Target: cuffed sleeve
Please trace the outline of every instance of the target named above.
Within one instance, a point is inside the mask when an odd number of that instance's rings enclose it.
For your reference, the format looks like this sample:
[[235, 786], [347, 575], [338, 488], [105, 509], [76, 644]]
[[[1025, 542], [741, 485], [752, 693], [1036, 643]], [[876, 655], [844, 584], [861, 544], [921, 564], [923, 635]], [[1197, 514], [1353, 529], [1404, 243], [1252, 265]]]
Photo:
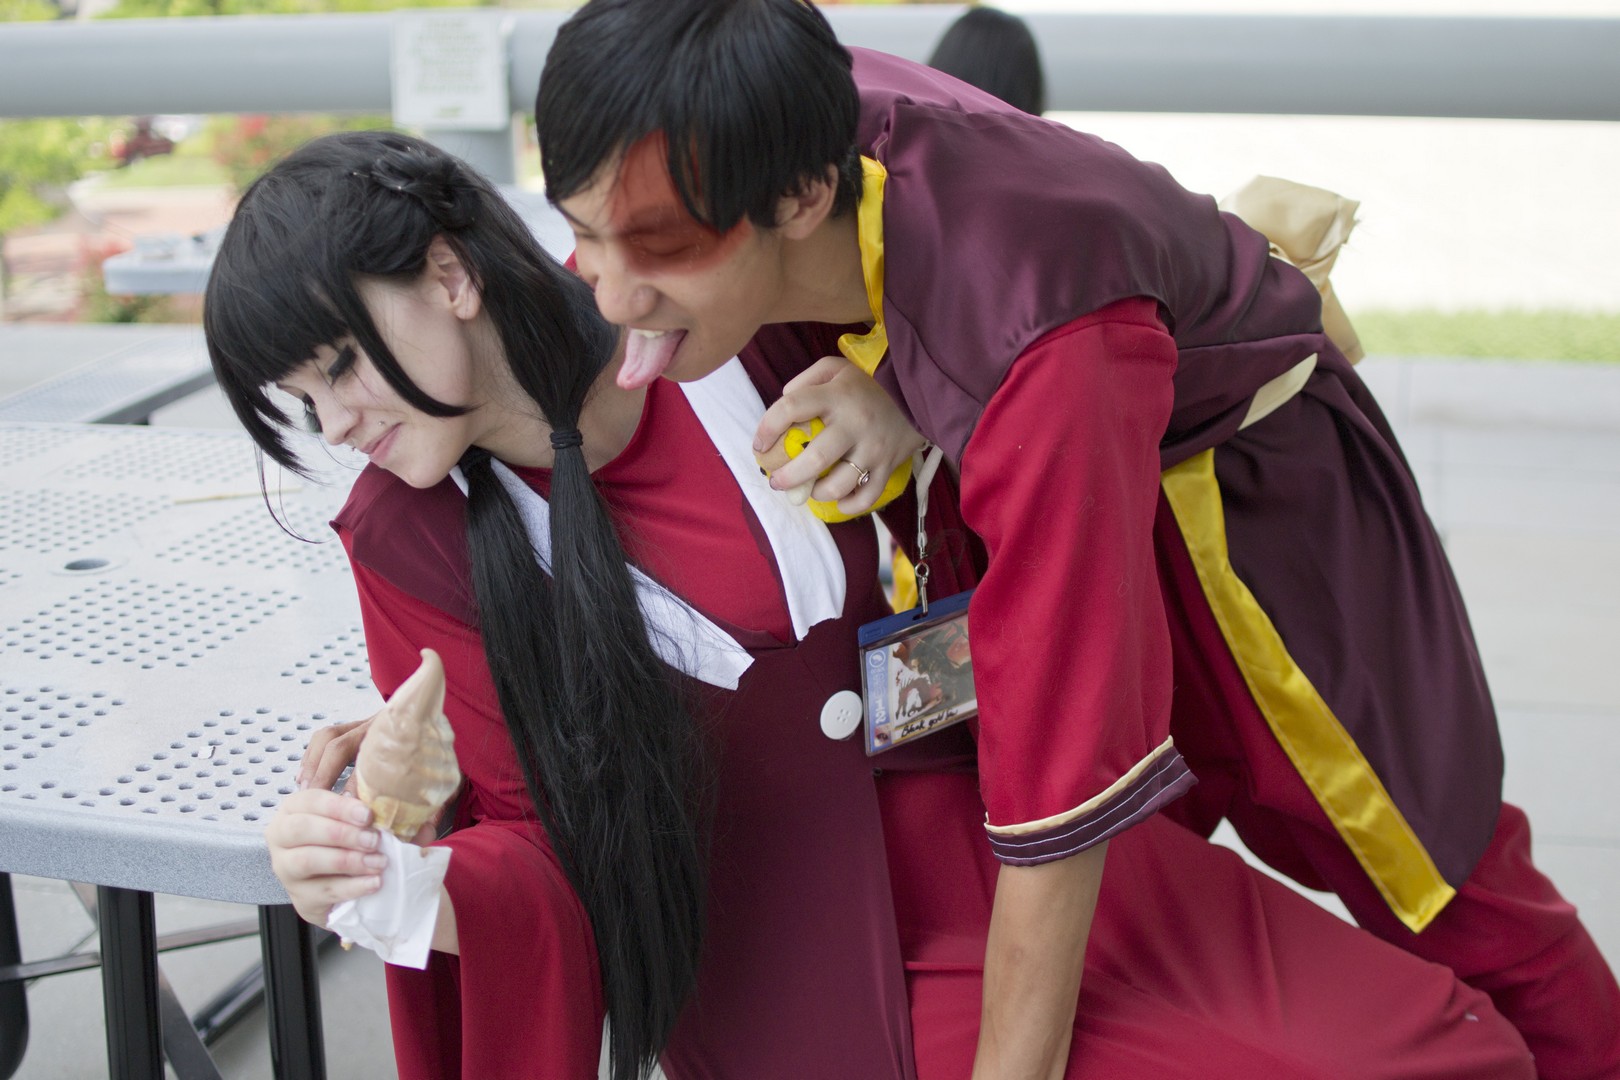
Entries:
[[1151, 301], [1136, 299], [1113, 304], [1042, 337], [1020, 356], [988, 403], [962, 457], [961, 478], [963, 520], [985, 541], [990, 563], [969, 608], [979, 719], [981, 785], [991, 845], [1004, 863], [1033, 864], [1071, 856], [1142, 820], [1183, 792], [1195, 781], [1168, 736], [1171, 652], [1153, 556], [1152, 529], [1159, 488], [1158, 443], [1169, 414], [1177, 352]]

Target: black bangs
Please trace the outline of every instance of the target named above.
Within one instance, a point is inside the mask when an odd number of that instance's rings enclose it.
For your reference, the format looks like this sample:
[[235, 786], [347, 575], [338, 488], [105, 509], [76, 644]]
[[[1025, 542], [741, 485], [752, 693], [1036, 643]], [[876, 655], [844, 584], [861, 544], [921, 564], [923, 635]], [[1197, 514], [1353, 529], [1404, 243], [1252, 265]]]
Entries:
[[859, 197], [860, 169], [854, 147], [859, 106], [849, 57], [818, 10], [802, 0], [592, 0], [562, 26], [548, 55], [536, 102], [536, 120], [548, 193], [554, 201], [579, 193], [639, 139], [658, 131], [668, 135], [670, 175], [686, 207], [697, 219], [723, 232], [745, 217], [760, 227], [774, 227], [777, 201], [837, 167], [840, 181], [834, 214], [852, 211]]
[[359, 277], [412, 281], [425, 267], [428, 245], [441, 230], [427, 206], [405, 192], [378, 198], [377, 162], [422, 151], [414, 141], [392, 132], [351, 132], [306, 144], [249, 187], [224, 235], [204, 297], [204, 329], [216, 377], [241, 422], [265, 454], [287, 469], [305, 473], [285, 438], [286, 416], [266, 388], [314, 357], [316, 349], [351, 337], [383, 377], [408, 403], [432, 416], [451, 416], [465, 411], [427, 396], [408, 378], [380, 335], [358, 290]]
[[[351, 331], [328, 299], [330, 284], [321, 280], [321, 260], [307, 249], [320, 241], [312, 224], [294, 225], [290, 234], [266, 235], [265, 222], [251, 212], [239, 212], [225, 234], [205, 292], [204, 326], [208, 349], [216, 378], [240, 421], [264, 453], [284, 467], [302, 474], [305, 470], [287, 444], [283, 430], [288, 420], [267, 389], [313, 357], [317, 348], [346, 338]], [[273, 182], [259, 181], [242, 200], [243, 208]], [[338, 282], [339, 289], [353, 288], [345, 281]], [[270, 224], [293, 225], [285, 219]]]

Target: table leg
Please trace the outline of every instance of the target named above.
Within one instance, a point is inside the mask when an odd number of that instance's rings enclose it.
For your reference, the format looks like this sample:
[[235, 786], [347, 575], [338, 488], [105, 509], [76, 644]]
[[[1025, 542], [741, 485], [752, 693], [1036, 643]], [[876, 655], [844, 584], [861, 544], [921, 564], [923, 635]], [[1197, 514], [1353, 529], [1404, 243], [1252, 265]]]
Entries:
[[163, 1050], [166, 1059], [178, 1080], [223, 1080], [222, 1074], [184, 1008], [179, 1001], [160, 965], [157, 971]]
[[96, 895], [101, 938], [103, 988], [109, 1070], [111, 1080], [164, 1080], [156, 970], [156, 938], [153, 896], [148, 893], [99, 885]]
[[[20, 1065], [28, 1043], [29, 1025], [25, 982], [17, 980], [0, 983], [0, 1080], [9, 1080]], [[11, 879], [9, 873], [0, 873], [0, 967], [20, 963], [21, 959]]]
[[260, 907], [261, 946], [263, 951], [270, 1042], [273, 1074], [280, 1080], [325, 1080], [326, 1073], [318, 978], [309, 928], [289, 905]]
[[264, 996], [264, 976], [262, 963], [255, 963], [199, 1009], [192, 1019], [198, 1033], [206, 1045], [212, 1045], [248, 1013], [262, 1003]]

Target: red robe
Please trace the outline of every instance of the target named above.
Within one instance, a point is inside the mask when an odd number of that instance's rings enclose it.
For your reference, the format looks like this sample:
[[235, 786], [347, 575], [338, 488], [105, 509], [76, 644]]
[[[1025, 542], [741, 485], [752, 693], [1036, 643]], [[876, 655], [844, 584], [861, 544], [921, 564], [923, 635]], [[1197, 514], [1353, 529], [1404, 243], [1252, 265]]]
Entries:
[[[1020, 677], [1062, 688], [1039, 706], [1068, 712], [1071, 728], [1124, 751], [1123, 739], [1138, 740], [1138, 710], [1162, 733], [1171, 708], [1168, 652], [1155, 647], [1130, 657], [1118, 654], [1107, 608], [1092, 623], [1089, 605], [1128, 589], [1144, 620], [1157, 605], [1152, 534], [1161, 469], [1187, 471], [1213, 459], [1210, 483], [1195, 474], [1165, 488], [1172, 502], [1190, 485], [1202, 503], [1176, 506], [1183, 531], [1205, 529], [1227, 546], [1234, 573], [1319, 699], [1324, 720], [1280, 718], [1303, 728], [1295, 764], [1329, 792], [1323, 806], [1405, 921], [1421, 929], [1467, 877], [1491, 837], [1499, 807], [1501, 755], [1490, 698], [1449, 568], [1388, 425], [1342, 356], [1321, 331], [1319, 295], [1301, 273], [1274, 257], [1260, 234], [1113, 145], [1022, 113], [915, 63], [856, 48], [861, 151], [884, 165], [882, 307], [889, 351], [875, 375], [924, 433], [961, 467], [963, 519], [992, 547], [988, 580], [974, 598], [976, 646], [999, 631], [987, 608], [1010, 611], [1047, 589], [1063, 593], [1064, 617], [1045, 624], [1047, 647], [1011, 650]], [[1130, 761], [1102, 755], [1095, 773], [1026, 797], [990, 795], [992, 836], [1061, 842], [1060, 831], [1089, 832], [1135, 802], [1168, 803], [1131, 774], [1160, 744], [1137, 741]], [[752, 363], [788, 378], [828, 348], [792, 348], [818, 332], [814, 327], [766, 327]], [[1107, 308], [1108, 356], [1091, 366], [1058, 360], [1063, 371], [1018, 376], [1035, 352], [1058, 353]], [[1238, 432], [1256, 392], [1314, 354], [1317, 368], [1300, 394], [1254, 427]], [[1099, 698], [1075, 697], [1063, 671], [1135, 668]], [[1062, 527], [1052, 509], [1079, 500], [1087, 520]], [[1017, 417], [998, 435], [981, 430], [992, 406]], [[1002, 657], [976, 651], [975, 674], [994, 678]], [[1018, 551], [1017, 566], [995, 566], [997, 545]]]
[[[961, 586], [984, 574], [971, 607], [985, 796], [991, 842], [1007, 863], [1066, 857], [1155, 807], [1206, 835], [1224, 816], [1265, 860], [1307, 885], [1336, 890], [1364, 926], [1488, 989], [1531, 1041], [1546, 1076], [1598, 1077], [1620, 1069], [1620, 991], [1572, 908], [1531, 864], [1524, 815], [1500, 806], [1501, 753], [1492, 704], [1456, 583], [1394, 436], [1370, 394], [1321, 329], [1319, 298], [1303, 275], [1270, 254], [1264, 237], [1115, 146], [1020, 112], [917, 64], [855, 48], [860, 150], [884, 165], [882, 305], [888, 352], [874, 374], [921, 430], [960, 466], [960, 507], [936, 496], [946, 527], [978, 533], [988, 550], [981, 561], [959, 544], [945, 560]], [[764, 327], [745, 356], [758, 383], [778, 387], [819, 356], [836, 353], [840, 328], [800, 324]], [[1316, 368], [1288, 401], [1244, 428], [1257, 394], [1313, 355]], [[1017, 773], [1033, 746], [1081, 746], [1080, 756]], [[1199, 778], [1192, 791], [1152, 786], [1180, 764]]]
[[[821, 734], [817, 714], [830, 693], [858, 686], [855, 626], [886, 610], [874, 587], [876, 543], [865, 521], [834, 528], [849, 585], [844, 617], [820, 624], [794, 645], [773, 557], [743, 499], [675, 386], [658, 382], [630, 447], [595, 474], [632, 559], [731, 632], [756, 659], [736, 693], [699, 687], [712, 712], [720, 763], [708, 933], [698, 985], [664, 1057], [670, 1080], [853, 1077], [871, 1080], [967, 1076], [977, 1035], [978, 986], [997, 864], [981, 831], [980, 770], [966, 729], [955, 728], [875, 759]], [[1157, 818], [1117, 836], [1092, 938], [1069, 1076], [1256, 1077], [1356, 1061], [1360, 1076], [1528, 1077], [1522, 1046], [1481, 995], [1350, 928], [1172, 823]], [[447, 885], [456, 911], [461, 957], [434, 954], [427, 972], [387, 969], [398, 1064], [402, 1078], [595, 1077], [602, 1006], [588, 924], [529, 808], [483, 660], [467, 587], [462, 498], [450, 483], [422, 492], [368, 468], [336, 523], [354, 562], [376, 684], [391, 694], [427, 645], [443, 654], [451, 689], [446, 708], [468, 784], [459, 802]], [[1076, 753], [1032, 739], [1028, 750], [1062, 774]], [[548, 477], [532, 470], [522, 475], [543, 492]]]

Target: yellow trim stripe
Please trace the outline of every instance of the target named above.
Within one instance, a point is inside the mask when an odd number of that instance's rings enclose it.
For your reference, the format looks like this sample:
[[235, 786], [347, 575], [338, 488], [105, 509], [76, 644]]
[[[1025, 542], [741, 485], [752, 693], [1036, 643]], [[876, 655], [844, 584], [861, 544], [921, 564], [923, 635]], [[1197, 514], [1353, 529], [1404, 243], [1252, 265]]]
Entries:
[[864, 334], [845, 333], [838, 341], [840, 352], [869, 375], [874, 373], [887, 351], [888, 343], [883, 317], [884, 253], [882, 211], [887, 171], [879, 161], [863, 156], [861, 160], [863, 172], [862, 194], [857, 210], [857, 230], [865, 287], [874, 322], [871, 330]]
[[1455, 895], [1364, 756], [1291, 656], [1272, 622], [1230, 565], [1221, 499], [1211, 449], [1163, 472], [1162, 483], [1212, 612], [1254, 698], [1276, 738], [1335, 827], [1394, 912], [1415, 933], [1427, 926]]
[[892, 570], [893, 582], [890, 599], [892, 609], [897, 613], [909, 610], [920, 603], [920, 596], [917, 584], [915, 567], [906, 555], [896, 547], [893, 551]]

